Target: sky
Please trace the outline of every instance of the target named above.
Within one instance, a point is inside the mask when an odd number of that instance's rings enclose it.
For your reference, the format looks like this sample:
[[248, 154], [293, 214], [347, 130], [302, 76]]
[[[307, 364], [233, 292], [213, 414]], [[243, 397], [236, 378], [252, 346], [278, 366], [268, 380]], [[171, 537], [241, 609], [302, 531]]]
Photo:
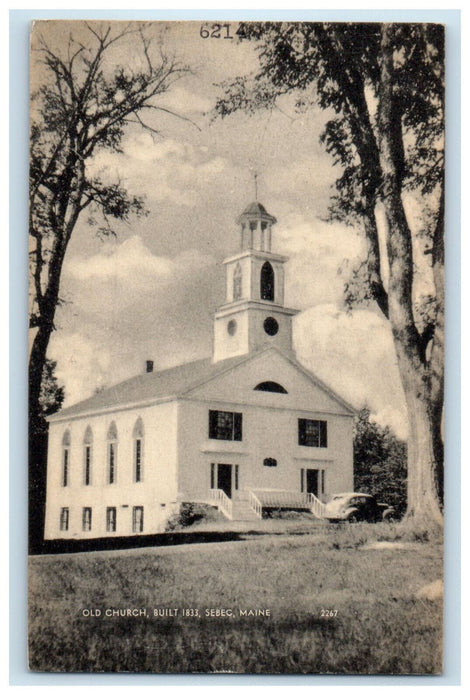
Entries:
[[[100, 240], [84, 218], [78, 223], [69, 246], [63, 271], [60, 295], [64, 302], [56, 313], [56, 329], [49, 347], [49, 357], [57, 361], [57, 376], [65, 386], [66, 406], [89, 396], [98, 387], [107, 386], [144, 371], [145, 360], [153, 359], [156, 370], [211, 355], [213, 311], [224, 302], [224, 271], [220, 261], [238, 250], [239, 237], [236, 218], [255, 197], [253, 173], [258, 172], [258, 199], [278, 220], [273, 232], [273, 251], [287, 255], [285, 305], [300, 310], [294, 321], [294, 347], [301, 362], [356, 407], [369, 406], [374, 418], [383, 425], [390, 425], [400, 438], [407, 438], [406, 411], [388, 322], [373, 307], [346, 312], [343, 302], [344, 282], [364, 251], [361, 230], [326, 221], [329, 201], [339, 172], [318, 140], [328, 114], [313, 108], [307, 114], [296, 114], [293, 97], [284, 99], [280, 109], [251, 116], [239, 112], [221, 121], [210, 114], [224, 81], [257, 69], [257, 57], [250, 43], [238, 44], [235, 39], [200, 37], [200, 22], [167, 24], [155, 22], [149, 30], [156, 38], [163, 34], [164, 50], [174, 54], [192, 70], [159, 99], [158, 104], [180, 116], [155, 111], [146, 119], [159, 135], [134, 127], [126, 131], [121, 153], [99, 152], [86, 167], [110, 183], [119, 177], [130, 193], [144, 197], [149, 216], [116, 225], [117, 237]], [[62, 24], [37, 27], [52, 45], [59, 46], [70, 29], [85, 42], [88, 36], [83, 25]], [[134, 41], [110, 54], [110, 66], [141, 60]], [[406, 204], [411, 215], [415, 206], [411, 199]], [[228, 31], [234, 36], [237, 25], [232, 22]]]

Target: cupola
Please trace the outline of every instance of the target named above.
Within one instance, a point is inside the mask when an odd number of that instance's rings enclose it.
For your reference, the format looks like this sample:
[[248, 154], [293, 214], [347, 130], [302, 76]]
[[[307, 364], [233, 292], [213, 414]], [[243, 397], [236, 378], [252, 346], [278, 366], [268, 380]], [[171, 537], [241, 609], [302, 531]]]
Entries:
[[240, 250], [248, 250], [271, 251], [272, 235], [272, 225], [276, 223], [276, 218], [267, 212], [266, 208], [260, 202], [253, 202], [245, 208], [242, 214], [238, 217], [237, 222], [240, 227]]

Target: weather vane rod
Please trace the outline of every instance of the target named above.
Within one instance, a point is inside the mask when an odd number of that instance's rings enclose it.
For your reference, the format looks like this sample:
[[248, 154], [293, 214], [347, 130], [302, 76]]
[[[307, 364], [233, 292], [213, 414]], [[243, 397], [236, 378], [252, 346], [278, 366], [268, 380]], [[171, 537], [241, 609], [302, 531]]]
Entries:
[[258, 181], [257, 183], [258, 175], [256, 171], [254, 173], [254, 178], [255, 196], [255, 201], [258, 201]]

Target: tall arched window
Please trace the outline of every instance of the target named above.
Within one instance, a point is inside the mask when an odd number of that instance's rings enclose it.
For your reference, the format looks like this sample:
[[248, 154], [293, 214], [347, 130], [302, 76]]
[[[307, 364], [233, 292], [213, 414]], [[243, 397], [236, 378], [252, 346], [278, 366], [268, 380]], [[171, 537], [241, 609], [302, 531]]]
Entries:
[[85, 485], [90, 485], [91, 483], [92, 454], [92, 450], [93, 436], [92, 431], [90, 425], [86, 429], [84, 437], [84, 473], [83, 480]]
[[143, 478], [143, 455], [144, 433], [144, 428], [142, 419], [139, 417], [135, 424], [133, 432], [133, 440], [134, 444], [133, 448], [134, 456], [134, 482], [141, 482]]
[[62, 485], [65, 487], [69, 485], [70, 456], [70, 452], [71, 440], [70, 431], [66, 430], [63, 436], [62, 443]]
[[107, 463], [108, 483], [112, 484], [116, 482], [117, 473], [117, 443], [118, 439], [116, 426], [114, 420], [110, 425], [107, 436], [108, 444]]
[[267, 260], [263, 265], [261, 269], [260, 282], [260, 295], [262, 300], [274, 301], [274, 271], [270, 263]]
[[240, 299], [242, 295], [242, 272], [241, 267], [238, 262], [234, 270], [233, 281], [233, 300]]

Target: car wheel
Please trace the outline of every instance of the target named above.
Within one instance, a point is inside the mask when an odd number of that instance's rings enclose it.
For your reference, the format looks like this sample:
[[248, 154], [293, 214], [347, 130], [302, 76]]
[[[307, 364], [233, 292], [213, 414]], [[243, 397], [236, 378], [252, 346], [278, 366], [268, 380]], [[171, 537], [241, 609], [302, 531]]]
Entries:
[[384, 521], [392, 521], [396, 519], [396, 513], [392, 510], [386, 510], [382, 515], [383, 522]]
[[347, 517], [348, 522], [352, 523], [356, 523], [358, 522], [358, 518], [356, 513], [352, 513]]

